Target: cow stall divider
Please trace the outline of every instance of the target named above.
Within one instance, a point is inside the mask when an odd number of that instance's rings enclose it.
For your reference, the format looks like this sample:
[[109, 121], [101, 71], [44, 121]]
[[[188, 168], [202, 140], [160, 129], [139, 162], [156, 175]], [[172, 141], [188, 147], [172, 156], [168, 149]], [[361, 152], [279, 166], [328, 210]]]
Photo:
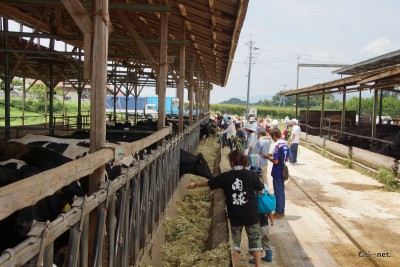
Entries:
[[[89, 266], [89, 261], [95, 266], [127, 266], [135, 264], [143, 254], [145, 247], [159, 223], [179, 182], [179, 174], [180, 148], [190, 151], [194, 150], [199, 142], [200, 121], [187, 128], [181, 133], [171, 137], [169, 126], [141, 140], [122, 146], [110, 145], [85, 157], [4, 187], [0, 188], [0, 220], [4, 219], [15, 211], [34, 204], [39, 200], [52, 194], [66, 185], [83, 177], [109, 162], [117, 162], [125, 156], [130, 156], [144, 149], [154, 143], [158, 142], [158, 147], [145, 156], [113, 181], [103, 181], [98, 191], [89, 196], [75, 199], [69, 211], [60, 215], [52, 222], [35, 222], [32, 227], [27, 239], [15, 247], [4, 251], [0, 257], [0, 266], [18, 266], [26, 264], [30, 266], [53, 266], [54, 241], [64, 233], [70, 230], [65, 266]], [[89, 247], [89, 227], [96, 227], [95, 241], [93, 247]], [[96, 225], [89, 225], [89, 213], [97, 209], [98, 219]], [[93, 250], [93, 257], [89, 259], [89, 249]], [[164, 140], [166, 136], [170, 140]]]

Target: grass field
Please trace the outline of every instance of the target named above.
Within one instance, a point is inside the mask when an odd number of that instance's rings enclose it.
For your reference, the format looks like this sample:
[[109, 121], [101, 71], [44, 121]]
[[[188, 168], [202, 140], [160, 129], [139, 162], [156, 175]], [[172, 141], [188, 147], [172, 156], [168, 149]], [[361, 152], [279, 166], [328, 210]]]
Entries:
[[[45, 122], [44, 115], [39, 113], [25, 111], [25, 120], [24, 125], [29, 125], [40, 124]], [[12, 107], [10, 108], [11, 126], [18, 126], [22, 125], [22, 111], [19, 109]], [[5, 109], [3, 104], [0, 104], [0, 126], [4, 126], [5, 124], [5, 118], [4, 120], [5, 114]]]

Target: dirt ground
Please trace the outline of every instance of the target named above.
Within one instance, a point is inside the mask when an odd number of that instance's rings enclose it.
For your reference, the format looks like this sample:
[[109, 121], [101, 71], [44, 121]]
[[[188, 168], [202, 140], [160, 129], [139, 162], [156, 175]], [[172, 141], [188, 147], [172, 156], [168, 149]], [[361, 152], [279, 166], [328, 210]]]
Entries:
[[[290, 178], [286, 184], [286, 218], [282, 220], [275, 220], [275, 225], [270, 228], [270, 236], [273, 249], [273, 263], [263, 262], [263, 266], [400, 266], [400, 193], [387, 192], [378, 188], [382, 185], [373, 179], [323, 157], [312, 151], [300, 146], [298, 158], [298, 164], [289, 166]], [[250, 257], [248, 253], [242, 253], [239, 266], [252, 266], [246, 263]], [[242, 240], [242, 251], [247, 252], [247, 241], [245, 233]], [[222, 152], [222, 160], [226, 161], [226, 156], [229, 151], [225, 149]], [[221, 165], [223, 171], [230, 167], [223, 161]], [[269, 175], [269, 184], [272, 190], [272, 179]], [[272, 165], [270, 163], [269, 168], [269, 173]]]

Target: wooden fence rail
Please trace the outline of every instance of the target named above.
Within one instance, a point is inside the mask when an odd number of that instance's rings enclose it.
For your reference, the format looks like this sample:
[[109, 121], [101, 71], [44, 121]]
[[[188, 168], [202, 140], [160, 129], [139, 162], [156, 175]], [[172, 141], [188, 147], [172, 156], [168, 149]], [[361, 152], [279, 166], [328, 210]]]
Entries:
[[[81, 266], [88, 266], [90, 260], [94, 266], [130, 266], [140, 259], [146, 246], [157, 226], [179, 182], [180, 147], [191, 152], [197, 147], [199, 140], [199, 129], [201, 120], [181, 133], [171, 138], [123, 173], [112, 182], [104, 181], [97, 192], [85, 198], [76, 198], [70, 211], [59, 215], [57, 219], [51, 222], [36, 222], [33, 226], [27, 239], [14, 248], [4, 251], [0, 258], [0, 266], [18, 266], [28, 263], [29, 266], [53, 266], [54, 241], [65, 232], [69, 231], [69, 241], [66, 260], [66, 266], [70, 267]], [[87, 175], [97, 168], [111, 161], [117, 161], [123, 157], [139, 151], [154, 143], [164, 139], [171, 132], [168, 127], [141, 140], [122, 146], [109, 146], [86, 157], [69, 163], [19, 182], [0, 189], [0, 218], [2, 219], [17, 210], [33, 204], [38, 200], [52, 194], [65, 185]], [[89, 248], [89, 231], [91, 227], [95, 227], [96, 231], [94, 247]], [[89, 214], [97, 208], [97, 225], [89, 225]], [[88, 260], [89, 249], [93, 250], [93, 258]]]

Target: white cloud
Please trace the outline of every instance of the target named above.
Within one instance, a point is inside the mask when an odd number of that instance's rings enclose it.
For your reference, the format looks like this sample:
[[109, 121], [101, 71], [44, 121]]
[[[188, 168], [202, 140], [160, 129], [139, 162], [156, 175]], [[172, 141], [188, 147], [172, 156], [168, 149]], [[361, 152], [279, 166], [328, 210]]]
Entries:
[[359, 53], [363, 55], [376, 56], [391, 52], [399, 49], [400, 48], [400, 44], [393, 43], [389, 38], [385, 37], [380, 37], [380, 38], [370, 42], [362, 49]]

